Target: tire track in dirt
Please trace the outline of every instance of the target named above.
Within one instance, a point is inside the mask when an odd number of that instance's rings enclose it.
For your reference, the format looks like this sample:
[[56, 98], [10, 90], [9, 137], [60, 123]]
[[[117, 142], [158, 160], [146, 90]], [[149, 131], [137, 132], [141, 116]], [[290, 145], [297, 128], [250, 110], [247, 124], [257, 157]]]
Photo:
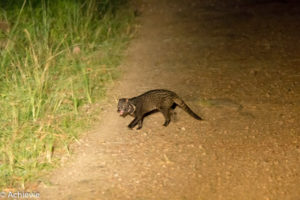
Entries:
[[[299, 197], [300, 136], [299, 117], [300, 104], [299, 67], [300, 61], [297, 54], [300, 50], [299, 39], [300, 31], [298, 10], [294, 2], [266, 1], [257, 5], [249, 1], [218, 1], [214, 0], [198, 1], [187, 0], [183, 1], [152, 0], [143, 2], [139, 5], [142, 15], [139, 19], [141, 26], [136, 37], [132, 42], [128, 50], [125, 62], [121, 67], [123, 75], [110, 91], [101, 117], [102, 121], [97, 128], [82, 139], [71, 160], [54, 172], [50, 179], [51, 186], [40, 185], [41, 199], [130, 199], [134, 200], [165, 199], [295, 199]], [[177, 122], [172, 122], [167, 128], [162, 127], [163, 117], [159, 114], [152, 115], [145, 119], [144, 126], [141, 131], [130, 130], [126, 127], [132, 118], [118, 118], [115, 99], [121, 97], [131, 97], [154, 88], [164, 88], [172, 90], [179, 94], [195, 112], [204, 117], [205, 121], [201, 122], [195, 120], [180, 109], [176, 109], [178, 118]], [[278, 15], [285, 10], [289, 10], [283, 16]]]

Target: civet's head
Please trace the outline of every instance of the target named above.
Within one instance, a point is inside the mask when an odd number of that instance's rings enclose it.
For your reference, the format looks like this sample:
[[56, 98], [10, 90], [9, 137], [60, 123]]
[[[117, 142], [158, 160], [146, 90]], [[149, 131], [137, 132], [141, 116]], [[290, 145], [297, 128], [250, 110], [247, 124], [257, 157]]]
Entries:
[[120, 100], [119, 98], [118, 104], [118, 108], [117, 112], [119, 112], [120, 116], [126, 117], [128, 114], [131, 115], [133, 114], [135, 110], [135, 106], [129, 102], [129, 100], [125, 98], [121, 98]]

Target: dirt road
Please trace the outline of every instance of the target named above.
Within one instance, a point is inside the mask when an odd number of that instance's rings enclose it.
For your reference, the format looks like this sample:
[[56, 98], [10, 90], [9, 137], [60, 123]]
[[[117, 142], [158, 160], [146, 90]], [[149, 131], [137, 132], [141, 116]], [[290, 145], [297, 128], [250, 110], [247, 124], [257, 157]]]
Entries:
[[[107, 104], [103, 106], [102, 120], [96, 130], [84, 137], [71, 160], [55, 171], [51, 177], [49, 186], [40, 185], [41, 199], [50, 199], [151, 200], [232, 200], [236, 199], [275, 200], [296, 200], [300, 199], [300, 62], [300, 6], [296, 1], [246, 0], [223, 1], [209, 0], [198, 1], [186, 0], [149, 0], [141, 2], [138, 34], [129, 47], [125, 61], [120, 68], [124, 74], [109, 92]], [[133, 118], [120, 118], [116, 110], [116, 99], [120, 97], [131, 97], [154, 88], [164, 88], [172, 90], [179, 94], [193, 110], [206, 120], [198, 122], [177, 107], [177, 122], [171, 122], [167, 128], [163, 127], [163, 116], [158, 113], [145, 118], [143, 130], [128, 130], [127, 125]]]

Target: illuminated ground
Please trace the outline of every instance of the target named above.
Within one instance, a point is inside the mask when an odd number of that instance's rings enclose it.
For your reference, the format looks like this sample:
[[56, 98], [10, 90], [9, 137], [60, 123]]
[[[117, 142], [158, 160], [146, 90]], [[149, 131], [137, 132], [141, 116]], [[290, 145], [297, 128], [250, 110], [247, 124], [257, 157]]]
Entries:
[[[103, 112], [99, 127], [82, 139], [82, 145], [78, 145], [71, 160], [51, 176], [51, 186], [40, 185], [41, 199], [61, 199], [154, 200], [205, 200], [262, 199], [266, 200], [283, 199], [297, 200], [300, 196], [300, 122], [300, 5], [292, 1], [234, 1], [225, 1], [207, 0], [200, 1], [184, 0], [148, 0], [139, 6], [141, 13], [137, 37], [132, 42], [128, 50], [125, 62], [120, 67], [123, 71], [123, 78], [114, 84]], [[127, 125], [132, 118], [120, 118], [117, 113], [115, 97], [131, 97], [154, 88], [167, 88], [176, 92], [206, 121], [198, 122], [177, 107], [177, 121], [170, 124], [167, 128], [163, 127], [163, 117], [158, 113], [145, 119], [142, 131], [128, 130]]]

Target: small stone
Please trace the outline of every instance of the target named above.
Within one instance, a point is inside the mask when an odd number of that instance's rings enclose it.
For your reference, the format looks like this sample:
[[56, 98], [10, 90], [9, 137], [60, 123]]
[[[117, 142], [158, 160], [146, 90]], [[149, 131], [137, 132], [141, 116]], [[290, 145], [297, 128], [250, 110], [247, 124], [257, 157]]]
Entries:
[[73, 48], [73, 54], [78, 55], [80, 52], [81, 51], [79, 47], [77, 46]]

